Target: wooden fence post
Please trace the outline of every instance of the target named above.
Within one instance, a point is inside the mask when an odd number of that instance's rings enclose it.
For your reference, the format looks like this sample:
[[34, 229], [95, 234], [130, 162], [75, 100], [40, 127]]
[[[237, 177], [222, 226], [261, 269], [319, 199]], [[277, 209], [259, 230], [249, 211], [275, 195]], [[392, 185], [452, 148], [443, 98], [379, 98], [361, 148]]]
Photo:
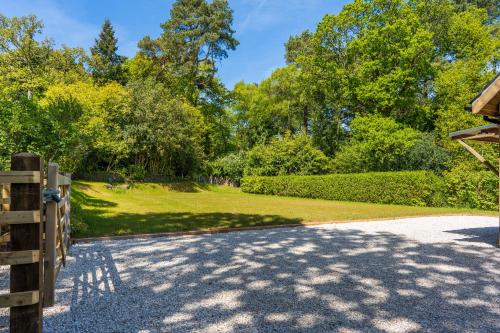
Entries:
[[[46, 209], [45, 238], [45, 254], [44, 289], [44, 295], [43, 306], [45, 307], [54, 305], [55, 272], [55, 267], [57, 258], [56, 249], [56, 242], [57, 214], [58, 204], [55, 202], [48, 202]], [[58, 189], [58, 165], [50, 162], [48, 166], [47, 183], [47, 187], [53, 189]]]
[[[12, 155], [11, 166], [11, 171], [40, 171], [40, 183], [28, 184], [11, 184], [11, 194], [10, 211], [27, 211], [40, 210], [40, 216], [43, 216], [42, 209], [43, 167], [43, 163], [40, 157], [33, 154], [25, 153]], [[16, 265], [11, 265], [10, 278], [10, 289], [11, 293], [31, 291], [37, 291], [41, 293], [43, 286], [43, 259], [35, 263]], [[42, 300], [40, 293], [36, 304], [30, 305], [17, 306], [10, 309], [10, 332], [15, 333], [38, 332], [42, 332]], [[41, 223], [19, 224], [12, 224], [10, 227], [11, 239], [11, 251], [39, 250], [39, 258], [43, 258], [42, 239], [42, 221], [38, 221]]]

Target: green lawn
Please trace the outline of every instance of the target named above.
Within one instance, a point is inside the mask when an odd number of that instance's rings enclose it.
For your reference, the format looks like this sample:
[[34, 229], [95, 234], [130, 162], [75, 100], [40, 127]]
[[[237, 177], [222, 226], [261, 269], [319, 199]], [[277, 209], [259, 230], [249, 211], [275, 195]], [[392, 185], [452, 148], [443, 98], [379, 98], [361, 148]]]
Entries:
[[416, 207], [306, 199], [246, 194], [237, 189], [219, 186], [208, 186], [186, 183], [173, 185], [153, 184], [140, 184], [132, 189], [127, 189], [123, 186], [113, 189], [107, 189], [104, 183], [92, 182], [73, 182], [72, 201], [82, 207], [80, 216], [88, 225], [87, 230], [76, 234], [80, 237], [87, 237], [196, 230], [204, 230], [220, 228], [288, 224], [305, 224], [314, 222], [345, 221], [430, 215], [465, 214], [493, 215], [496, 213], [466, 209]]

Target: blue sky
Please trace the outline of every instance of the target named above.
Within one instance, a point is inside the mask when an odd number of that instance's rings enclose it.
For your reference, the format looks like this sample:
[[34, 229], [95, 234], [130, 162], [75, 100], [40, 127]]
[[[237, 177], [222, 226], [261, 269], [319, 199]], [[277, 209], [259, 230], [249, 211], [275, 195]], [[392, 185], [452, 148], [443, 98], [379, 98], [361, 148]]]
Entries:
[[[234, 12], [234, 28], [240, 44], [237, 50], [229, 53], [229, 58], [219, 64], [219, 76], [229, 89], [240, 80], [248, 82], [258, 82], [269, 75], [275, 69], [284, 65], [284, 44], [290, 35], [299, 33], [307, 29], [313, 29], [325, 14], [338, 13], [347, 0], [229, 0]], [[103, 19], [108, 17], [114, 26], [119, 42], [119, 53], [131, 57], [137, 50], [136, 44], [145, 34], [156, 38], [161, 32], [160, 23], [167, 20], [173, 0], [0, 0], [0, 12], [6, 16], [36, 14], [45, 24], [44, 35], [53, 38], [57, 45], [80, 46], [87, 50], [93, 43], [100, 30]]]

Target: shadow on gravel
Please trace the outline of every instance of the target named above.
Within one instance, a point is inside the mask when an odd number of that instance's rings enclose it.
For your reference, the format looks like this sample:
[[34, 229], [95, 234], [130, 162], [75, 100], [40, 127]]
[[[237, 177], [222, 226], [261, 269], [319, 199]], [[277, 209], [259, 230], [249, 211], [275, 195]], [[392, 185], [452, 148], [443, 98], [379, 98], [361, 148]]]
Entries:
[[44, 326], [48, 332], [315, 332], [500, 332], [500, 251], [491, 246], [462, 243], [424, 244], [387, 232], [368, 233], [356, 230], [317, 228], [294, 228], [189, 237], [151, 239], [83, 244], [74, 247], [69, 265], [60, 273], [57, 296], [59, 306], [48, 311]]
[[462, 236], [466, 236], [467, 238], [460, 237], [461, 241], [469, 242], [482, 243], [498, 246], [499, 232], [499, 227], [484, 227], [482, 228], [472, 228], [455, 230], [445, 231], [448, 233], [456, 234]]

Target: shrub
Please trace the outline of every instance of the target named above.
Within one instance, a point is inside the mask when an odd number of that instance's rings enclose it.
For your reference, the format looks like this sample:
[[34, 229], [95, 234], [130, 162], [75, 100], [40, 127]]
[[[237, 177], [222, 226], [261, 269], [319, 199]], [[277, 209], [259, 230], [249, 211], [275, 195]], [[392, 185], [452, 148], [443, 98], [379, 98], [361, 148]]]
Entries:
[[245, 162], [245, 157], [243, 153], [234, 153], [215, 160], [209, 164], [211, 171], [211, 176], [231, 181], [234, 185], [239, 186], [241, 178], [243, 177], [243, 173]]
[[372, 115], [361, 117], [356, 117], [351, 124], [351, 139], [345, 142], [335, 157], [334, 166], [336, 171], [344, 173], [378, 171], [425, 170], [442, 171], [449, 157], [445, 149], [438, 146], [432, 134], [420, 132], [397, 123], [394, 119]]
[[283, 176], [271, 177], [251, 176], [242, 178], [241, 188], [244, 192], [251, 193], [288, 196], [334, 200], [394, 204], [418, 206], [441, 206], [445, 204], [443, 193], [444, 186], [443, 179], [428, 171], [405, 171], [401, 172], [378, 172], [354, 174], [336, 174], [321, 176]]
[[498, 210], [498, 177], [489, 171], [472, 171], [462, 166], [458, 166], [449, 172], [444, 172], [444, 177], [446, 184], [446, 190], [447, 204], [451, 206], [458, 207], [493, 210]]
[[445, 169], [450, 159], [449, 153], [442, 147], [436, 144], [437, 141], [435, 135], [428, 133], [421, 133], [420, 139], [416, 142], [405, 158], [405, 163], [404, 170], [431, 170], [440, 173]]
[[356, 117], [351, 123], [351, 139], [345, 142], [335, 157], [335, 169], [339, 172], [347, 172], [390, 171], [404, 170], [405, 157], [406, 157], [419, 138], [419, 132], [410, 128], [405, 127], [391, 118], [383, 117], [376, 115], [363, 116]]
[[125, 173], [122, 173], [121, 178], [125, 179], [129, 178], [133, 180], [143, 180], [146, 178], [147, 172], [144, 166], [133, 164], [135, 165], [129, 165]]
[[244, 174], [247, 175], [266, 176], [289, 175], [305, 175], [324, 174], [331, 171], [331, 160], [318, 149], [313, 146], [310, 139], [305, 135], [300, 135], [296, 137], [286, 136], [283, 138], [273, 140], [269, 145], [258, 145], [248, 152]]

